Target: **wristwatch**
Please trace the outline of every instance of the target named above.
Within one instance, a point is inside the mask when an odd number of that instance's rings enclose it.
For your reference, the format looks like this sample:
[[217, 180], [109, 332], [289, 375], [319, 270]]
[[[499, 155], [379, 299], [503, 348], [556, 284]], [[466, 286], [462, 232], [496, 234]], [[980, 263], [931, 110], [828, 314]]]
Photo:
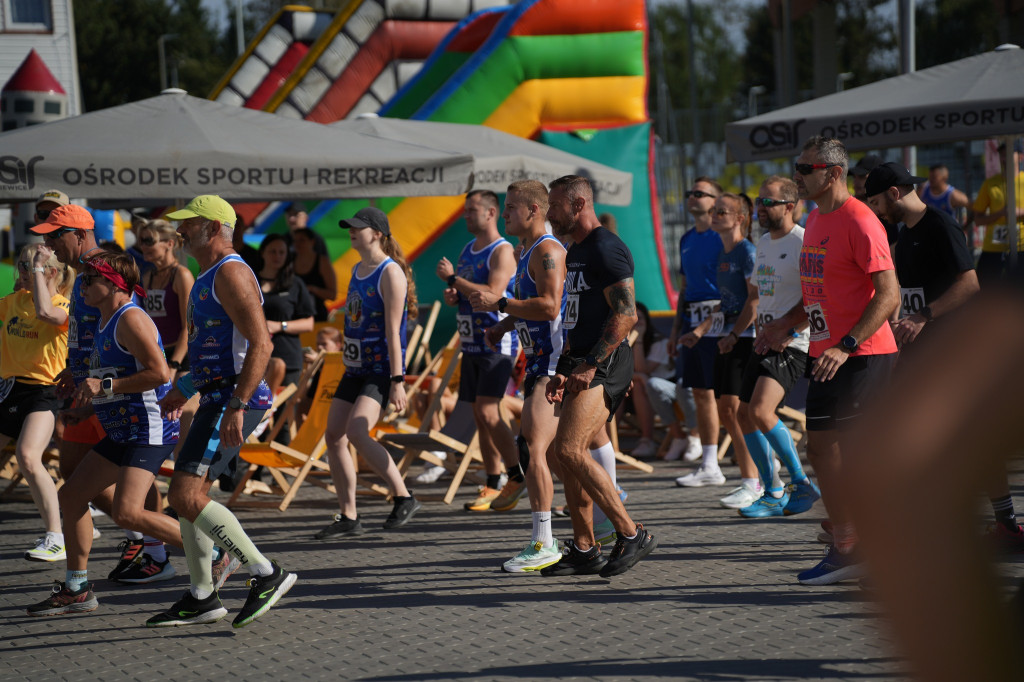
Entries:
[[588, 354], [584, 359], [584, 363], [592, 366], [597, 367], [599, 363], [595, 356], [592, 354]]
[[390, 382], [394, 384], [399, 384], [403, 383], [405, 379], [404, 375], [400, 374], [398, 375], [392, 375], [390, 378]]
[[925, 305], [919, 312], [923, 316], [927, 322], [933, 322], [934, 318], [930, 306]]
[[447, 278], [447, 283], [448, 287], [454, 287], [457, 276], [457, 275], [453, 274]]
[[851, 335], [845, 335], [841, 340], [840, 344], [843, 350], [849, 353], [855, 352], [859, 347], [859, 342]]
[[228, 406], [230, 409], [239, 410], [246, 412], [249, 410], [249, 406], [239, 398], [236, 396], [232, 396], [228, 402]]
[[101, 388], [105, 396], [109, 398], [113, 396], [113, 377], [107, 377], [102, 379], [101, 384]]
[[497, 302], [497, 308], [499, 312], [504, 313], [508, 303], [507, 297], [501, 297]]
[[168, 367], [174, 370], [180, 370], [181, 366], [180, 367], [180, 362], [173, 360], [168, 360], [167, 363]]
[[281, 324], [281, 329], [282, 333], [287, 333], [288, 327], [288, 322], [286, 321], [282, 321]]

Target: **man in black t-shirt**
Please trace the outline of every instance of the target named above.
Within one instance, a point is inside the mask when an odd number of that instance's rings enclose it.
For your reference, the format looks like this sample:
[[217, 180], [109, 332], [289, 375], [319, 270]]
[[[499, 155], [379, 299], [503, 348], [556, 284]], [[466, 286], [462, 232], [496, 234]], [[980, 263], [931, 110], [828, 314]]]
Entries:
[[[553, 449], [572, 520], [574, 539], [566, 541], [560, 561], [541, 570], [542, 575], [594, 574], [608, 577], [625, 572], [654, 549], [657, 541], [641, 524], [635, 524], [626, 511], [607, 472], [591, 458], [588, 446], [625, 396], [631, 381], [633, 364], [632, 351], [625, 339], [637, 321], [633, 275], [633, 257], [620, 238], [602, 227], [593, 209], [593, 191], [587, 179], [577, 176], [565, 176], [550, 183], [548, 218], [555, 236], [569, 244], [566, 260], [566, 305], [562, 324], [567, 334], [565, 350], [559, 360], [555, 376], [547, 383], [546, 396], [553, 402], [561, 400], [562, 407]], [[593, 534], [592, 503], [597, 504], [614, 526], [618, 540], [606, 560]]]

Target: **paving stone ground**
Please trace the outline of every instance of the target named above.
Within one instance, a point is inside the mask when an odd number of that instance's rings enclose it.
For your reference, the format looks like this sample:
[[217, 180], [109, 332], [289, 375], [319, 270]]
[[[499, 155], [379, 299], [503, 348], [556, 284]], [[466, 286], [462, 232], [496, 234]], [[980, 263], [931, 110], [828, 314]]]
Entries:
[[[243, 576], [233, 576], [220, 593], [230, 616], [212, 625], [156, 630], [144, 628], [145, 620], [174, 602], [187, 587], [187, 565], [181, 552], [171, 551], [179, 576], [168, 582], [126, 587], [104, 580], [117, 558], [119, 531], [103, 516], [91, 563], [100, 609], [86, 615], [28, 618], [23, 608], [45, 597], [53, 580], [63, 580], [64, 566], [26, 562], [21, 556], [39, 534], [39, 518], [30, 502], [0, 503], [0, 680], [194, 680], [199, 679], [354, 680], [691, 679], [695, 680], [900, 679], [903, 667], [888, 645], [874, 606], [855, 583], [824, 587], [800, 587], [793, 575], [817, 562], [824, 548], [814, 540], [822, 514], [818, 507], [803, 516], [769, 521], [744, 520], [716, 502], [731, 486], [681, 490], [672, 483], [686, 468], [658, 462], [652, 475], [622, 469], [619, 480], [629, 494], [628, 511], [657, 535], [659, 549], [625, 575], [611, 579], [502, 574], [499, 566], [529, 540], [530, 516], [525, 503], [511, 513], [470, 515], [461, 509], [469, 488], [450, 506], [429, 502], [409, 526], [397, 531], [372, 531], [361, 538], [329, 542], [311, 540], [312, 534], [331, 520], [331, 495], [311, 486], [286, 513], [245, 509], [237, 514], [263, 553], [300, 575], [296, 586], [269, 614], [246, 629], [233, 630], [229, 622], [247, 595]], [[379, 529], [390, 507], [378, 498], [360, 499], [364, 525]], [[1024, 576], [1024, 564], [1002, 565], [1007, 581]], [[1024, 474], [1017, 468], [1012, 479], [1017, 500], [1023, 500]], [[556, 536], [569, 537], [569, 520], [555, 518]], [[737, 480], [737, 469], [725, 467], [731, 481]]]

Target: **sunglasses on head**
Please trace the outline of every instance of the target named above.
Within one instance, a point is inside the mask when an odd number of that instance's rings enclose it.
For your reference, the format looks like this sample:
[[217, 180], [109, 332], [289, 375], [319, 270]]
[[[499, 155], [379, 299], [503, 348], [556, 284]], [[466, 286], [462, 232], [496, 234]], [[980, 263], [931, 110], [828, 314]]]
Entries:
[[754, 201], [755, 205], [759, 205], [767, 208], [771, 208], [780, 205], [791, 203], [790, 201], [765, 198], [758, 197]]
[[839, 166], [839, 164], [825, 164], [827, 163], [809, 164], [795, 163], [794, 167], [796, 171], [805, 176], [810, 175], [815, 169], [825, 169]]
[[685, 192], [685, 196], [688, 198], [716, 198], [716, 195], [698, 190], [690, 190]]

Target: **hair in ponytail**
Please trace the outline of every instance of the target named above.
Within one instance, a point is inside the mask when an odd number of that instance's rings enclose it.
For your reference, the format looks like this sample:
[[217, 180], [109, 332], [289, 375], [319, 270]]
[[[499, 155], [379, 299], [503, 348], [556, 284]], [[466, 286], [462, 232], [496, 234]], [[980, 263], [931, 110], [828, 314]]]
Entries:
[[400, 265], [405, 273], [407, 280], [407, 313], [409, 319], [415, 319], [418, 315], [418, 304], [414, 276], [404, 256], [402, 249], [393, 236], [390, 236], [381, 234], [381, 247], [384, 253]]

